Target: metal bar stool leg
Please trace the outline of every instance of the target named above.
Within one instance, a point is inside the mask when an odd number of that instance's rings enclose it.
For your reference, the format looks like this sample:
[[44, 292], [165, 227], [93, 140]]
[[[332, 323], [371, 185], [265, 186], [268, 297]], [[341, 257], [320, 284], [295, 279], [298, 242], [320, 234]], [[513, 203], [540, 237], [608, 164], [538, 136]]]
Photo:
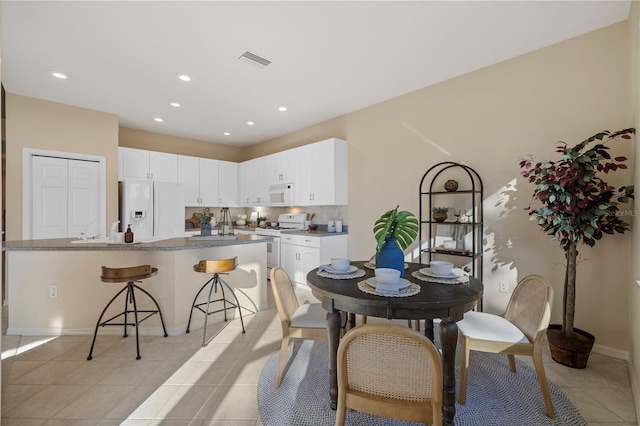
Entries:
[[223, 289], [223, 298], [224, 296], [224, 292], [223, 285], [227, 287], [233, 296], [235, 300], [236, 304], [237, 309], [238, 308], [241, 324], [243, 332], [244, 333], [246, 332], [244, 326], [242, 314], [242, 309], [239, 303], [239, 301], [235, 293], [231, 287], [223, 280], [220, 278], [219, 280], [222, 285], [221, 284], [221, 289]]
[[157, 301], [156, 300], [150, 293], [143, 288], [135, 284], [132, 286], [146, 294], [153, 302], [155, 305], [157, 309], [157, 313], [159, 314], [164, 333], [163, 337], [168, 337], [168, 335], [163, 317], [162, 312]]
[[204, 318], [203, 337], [203, 341], [202, 345], [204, 348], [207, 344], [206, 342], [207, 330], [207, 326], [209, 313], [209, 309], [211, 301], [211, 299], [213, 291], [216, 287], [217, 282], [216, 281], [215, 277], [210, 280], [211, 284], [208, 295], [206, 306], [206, 310]]
[[213, 279], [212, 277], [211, 279], [206, 282], [199, 290], [194, 298], [190, 314], [186, 331], [186, 333], [190, 333], [190, 325], [192, 318], [193, 310], [196, 309], [196, 302], [200, 294], [204, 289]]
[[[226, 306], [227, 302], [225, 294], [224, 288], [221, 284], [220, 286], [220, 290], [221, 289], [223, 306], [224, 320], [226, 323], [228, 320], [227, 315], [226, 310], [227, 312], [227, 308]], [[215, 275], [216, 280], [216, 284], [222, 281], [218, 274]]]
[[[129, 281], [128, 285], [131, 289], [130, 293], [131, 299], [133, 306], [133, 310], [135, 322], [136, 338], [136, 346], [137, 354], [136, 358], [137, 360], [141, 359], [139, 341], [139, 327], [138, 314], [137, 305], [135, 297], [133, 283]], [[125, 329], [127, 323], [125, 319]], [[126, 313], [125, 316], [126, 318]]]
[[95, 344], [97, 336], [98, 329], [102, 321], [102, 319], [107, 310], [110, 306], [124, 291], [128, 289], [128, 287], [123, 287], [108, 303], [103, 310], [98, 319], [95, 329], [91, 347], [87, 360], [92, 360], [92, 354]]

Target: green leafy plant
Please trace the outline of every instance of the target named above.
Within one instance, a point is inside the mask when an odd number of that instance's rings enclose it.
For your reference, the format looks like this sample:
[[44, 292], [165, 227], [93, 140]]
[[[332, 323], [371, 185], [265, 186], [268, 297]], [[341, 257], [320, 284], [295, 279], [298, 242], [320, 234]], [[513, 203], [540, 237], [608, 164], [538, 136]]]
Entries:
[[572, 337], [574, 330], [576, 279], [576, 270], [578, 254], [577, 243], [583, 243], [592, 246], [606, 234], [623, 233], [629, 229], [629, 225], [620, 218], [618, 204], [627, 202], [634, 197], [634, 186], [612, 187], [599, 176], [620, 169], [628, 169], [624, 162], [628, 159], [623, 156], [612, 158], [605, 143], [618, 138], [629, 140], [636, 129], [628, 128], [614, 133], [604, 130], [570, 148], [562, 141], [555, 150], [563, 156], [560, 160], [535, 162], [531, 158], [520, 161], [521, 175], [536, 186], [532, 198], [538, 205], [530, 205], [527, 209], [531, 220], [536, 221], [543, 231], [559, 242], [565, 253], [566, 265], [564, 288], [562, 332], [568, 338]]
[[418, 220], [413, 213], [406, 211], [398, 211], [399, 205], [394, 209], [390, 210], [385, 213], [375, 222], [373, 230], [377, 245], [376, 250], [379, 251], [387, 238], [395, 238], [396, 244], [403, 250], [410, 246], [417, 236], [419, 228]]
[[200, 224], [206, 224], [210, 223], [212, 218], [215, 216], [212, 212], [211, 214], [210, 208], [204, 208], [202, 212], [195, 213], [195, 216], [197, 220], [198, 220]]

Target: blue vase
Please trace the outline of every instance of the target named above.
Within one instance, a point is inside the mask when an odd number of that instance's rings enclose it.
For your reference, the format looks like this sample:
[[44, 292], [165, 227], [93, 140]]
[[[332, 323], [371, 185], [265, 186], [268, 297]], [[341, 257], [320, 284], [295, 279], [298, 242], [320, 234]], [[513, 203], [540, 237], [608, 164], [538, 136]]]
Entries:
[[201, 223], [201, 236], [211, 236], [212, 234], [212, 227], [210, 222], [206, 223]]
[[387, 238], [380, 250], [376, 254], [376, 267], [381, 268], [392, 268], [400, 271], [400, 276], [404, 278], [404, 255], [402, 250], [396, 243], [396, 238]]

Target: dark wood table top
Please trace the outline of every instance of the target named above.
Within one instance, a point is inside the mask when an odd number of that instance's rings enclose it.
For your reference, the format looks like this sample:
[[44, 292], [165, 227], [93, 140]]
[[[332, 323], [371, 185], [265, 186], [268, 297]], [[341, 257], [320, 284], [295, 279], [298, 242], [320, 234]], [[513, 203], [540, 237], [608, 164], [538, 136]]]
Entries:
[[471, 310], [483, 294], [483, 284], [471, 276], [469, 282], [462, 284], [446, 284], [422, 281], [412, 277], [411, 273], [427, 266], [419, 263], [408, 263], [404, 278], [419, 285], [422, 289], [417, 295], [405, 297], [391, 297], [381, 296], [365, 293], [358, 289], [357, 283], [368, 278], [375, 276], [374, 270], [363, 266], [367, 261], [358, 261], [351, 264], [367, 272], [364, 277], [349, 279], [339, 279], [325, 278], [317, 275], [317, 269], [310, 271], [307, 276], [307, 281], [314, 294], [328, 311], [335, 309], [352, 313], [391, 319], [428, 319], [439, 318], [454, 321], [460, 320], [465, 312]]

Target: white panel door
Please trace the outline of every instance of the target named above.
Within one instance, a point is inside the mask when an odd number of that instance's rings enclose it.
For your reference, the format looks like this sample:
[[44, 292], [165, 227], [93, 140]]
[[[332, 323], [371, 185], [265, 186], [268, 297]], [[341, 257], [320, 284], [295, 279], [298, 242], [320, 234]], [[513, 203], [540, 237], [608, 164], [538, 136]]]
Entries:
[[91, 161], [76, 160], [42, 156], [32, 156], [32, 238], [36, 239], [77, 237], [84, 232], [89, 236], [96, 236], [99, 232], [99, 163]]
[[62, 238], [67, 238], [67, 211], [68, 207], [67, 196], [67, 160], [63, 159], [50, 157], [34, 156], [32, 160], [32, 227], [31, 234], [33, 239]]
[[86, 232], [88, 236], [93, 236], [99, 234], [99, 226], [98, 222], [99, 214], [99, 163], [93, 161], [71, 160], [66, 160], [68, 163], [67, 173], [68, 179], [68, 187], [67, 194], [68, 202], [67, 225], [67, 237], [72, 237], [79, 236], [82, 232]]

